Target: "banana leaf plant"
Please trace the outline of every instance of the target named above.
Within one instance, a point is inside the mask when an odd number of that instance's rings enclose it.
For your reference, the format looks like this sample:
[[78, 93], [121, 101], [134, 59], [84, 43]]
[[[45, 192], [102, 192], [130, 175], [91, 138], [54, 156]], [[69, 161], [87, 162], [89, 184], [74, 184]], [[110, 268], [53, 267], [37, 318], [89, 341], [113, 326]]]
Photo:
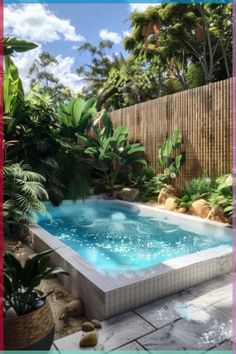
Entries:
[[210, 196], [209, 201], [211, 207], [213, 207], [220, 206], [224, 211], [225, 216], [230, 217], [232, 217], [233, 213], [233, 179], [232, 174], [225, 174], [225, 175], [218, 177], [216, 180], [217, 187], [213, 190]]
[[4, 70], [4, 83], [3, 87], [4, 105], [4, 118], [5, 130], [9, 131], [9, 130], [13, 129], [15, 115], [19, 116], [22, 112], [24, 114], [26, 104], [25, 103], [25, 97], [22, 82], [19, 76], [19, 72], [12, 59], [11, 56], [14, 52], [25, 52], [33, 49], [39, 46], [34, 43], [12, 37], [6, 37], [0, 40], [0, 45], [4, 46], [4, 61], [5, 65]]
[[64, 137], [70, 138], [77, 142], [78, 136], [83, 135], [91, 128], [92, 124], [92, 120], [95, 116], [97, 112], [96, 109], [96, 99], [92, 98], [86, 101], [81, 98], [77, 99], [73, 99], [66, 104], [60, 104], [59, 106], [58, 119], [62, 126], [62, 133]]
[[111, 194], [114, 189], [114, 187], [117, 182], [118, 176], [122, 169], [127, 169], [128, 170], [131, 165], [136, 164], [146, 165], [146, 161], [144, 157], [144, 147], [139, 143], [129, 143], [130, 132], [126, 126], [121, 126], [114, 128], [108, 115], [105, 112], [102, 118], [103, 128], [94, 127], [95, 133], [93, 137], [88, 139], [84, 152], [91, 157], [92, 165], [98, 172]]
[[9, 252], [6, 252], [4, 258], [4, 308], [5, 312], [12, 308], [15, 312], [17, 316], [20, 316], [33, 311], [44, 304], [46, 298], [51, 292], [47, 294], [39, 293], [36, 289], [40, 284], [42, 280], [54, 275], [60, 274], [69, 275], [62, 267], [49, 267], [49, 261], [50, 259], [49, 254], [54, 250], [48, 250], [38, 254], [35, 256], [27, 260], [23, 266], [20, 262], [14, 255]]
[[158, 154], [157, 161], [160, 167], [165, 169], [164, 170], [164, 174], [173, 179], [175, 179], [178, 175], [179, 177], [181, 167], [184, 161], [184, 152], [180, 152], [179, 154], [176, 153], [179, 148], [180, 148], [182, 140], [182, 135], [180, 131], [179, 130], [175, 130], [170, 138], [165, 140], [163, 144], [158, 144]]
[[26, 41], [27, 40], [18, 39], [14, 37], [5, 37], [5, 38], [0, 40], [0, 45], [2, 45], [1, 42], [3, 42], [4, 48], [4, 56], [11, 55], [15, 52], [25, 52], [36, 48], [38, 45], [32, 42]]

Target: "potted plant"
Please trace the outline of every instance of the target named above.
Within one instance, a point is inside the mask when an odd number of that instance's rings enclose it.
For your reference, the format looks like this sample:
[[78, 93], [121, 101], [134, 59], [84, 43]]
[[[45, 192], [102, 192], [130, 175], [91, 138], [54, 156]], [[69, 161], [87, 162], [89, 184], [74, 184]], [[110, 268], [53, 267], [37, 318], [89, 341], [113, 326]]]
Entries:
[[49, 304], [47, 300], [47, 296], [52, 293], [44, 294], [37, 289], [42, 280], [57, 274], [68, 274], [65, 270], [59, 267], [48, 267], [50, 258], [49, 255], [54, 250], [47, 250], [36, 255], [28, 259], [23, 266], [16, 257], [9, 252], [5, 253], [4, 262], [4, 344], [5, 350], [49, 350], [52, 344], [54, 336], [54, 321], [52, 312]]

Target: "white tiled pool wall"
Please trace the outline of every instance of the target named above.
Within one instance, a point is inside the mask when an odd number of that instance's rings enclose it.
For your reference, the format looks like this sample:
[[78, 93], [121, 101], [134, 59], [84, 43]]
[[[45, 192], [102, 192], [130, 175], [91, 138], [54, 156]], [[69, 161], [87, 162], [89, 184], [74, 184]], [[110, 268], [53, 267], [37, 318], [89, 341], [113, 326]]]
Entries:
[[[62, 267], [70, 274], [69, 276], [61, 275], [59, 277], [61, 282], [65, 288], [74, 298], [79, 298], [83, 301], [86, 312], [87, 317], [91, 319], [93, 318], [102, 319], [104, 318], [105, 308], [105, 296], [104, 292], [100, 289], [90, 280], [83, 275], [71, 262], [64, 258], [60, 251], [57, 250], [40, 237], [37, 235], [35, 235], [34, 240], [33, 247], [35, 251], [39, 252], [51, 248], [56, 250], [52, 253], [50, 257], [51, 265], [54, 265]], [[64, 249], [62, 253], [65, 251]]]
[[184, 267], [181, 269], [167, 271], [162, 274], [147, 279], [140, 282], [116, 289], [111, 291], [107, 294], [104, 319], [112, 316], [138, 307], [163, 297], [168, 296], [189, 288], [189, 287], [194, 286], [217, 277], [221, 275], [230, 273], [232, 270], [232, 254], [228, 254], [213, 259], [204, 261]]
[[[232, 254], [227, 248], [211, 249], [173, 259], [143, 271], [131, 272], [132, 276], [122, 275], [112, 276], [100, 273], [90, 265], [83, 261], [77, 253], [41, 228], [36, 226], [31, 229], [35, 235], [34, 240], [34, 250], [41, 251], [50, 248], [56, 249], [51, 256], [51, 260], [54, 265], [61, 266], [69, 272], [70, 276], [60, 276], [62, 282], [66, 289], [71, 293], [73, 297], [80, 297], [85, 305], [86, 315], [88, 319], [97, 318], [101, 320], [105, 319], [148, 303], [155, 300], [175, 293], [232, 271]], [[230, 234], [231, 230], [222, 224], [210, 222], [188, 216], [187, 218], [183, 218], [185, 226], [204, 230], [208, 229], [208, 235], [215, 234], [217, 228], [217, 234]], [[183, 216], [161, 211], [160, 215], [167, 215], [168, 221], [176, 222], [178, 217], [178, 223]], [[150, 211], [157, 214], [159, 211], [153, 208], [147, 207], [141, 211], [150, 215]], [[141, 209], [140, 205], [137, 206]]]

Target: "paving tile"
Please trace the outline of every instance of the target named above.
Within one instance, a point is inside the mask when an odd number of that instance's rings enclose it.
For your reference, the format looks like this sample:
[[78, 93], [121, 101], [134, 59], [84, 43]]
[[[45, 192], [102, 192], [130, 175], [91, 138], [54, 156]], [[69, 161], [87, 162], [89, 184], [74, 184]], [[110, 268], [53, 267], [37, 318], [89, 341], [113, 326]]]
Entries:
[[232, 345], [233, 347], [232, 341], [226, 341], [221, 344], [210, 350], [210, 351], [214, 350], [227, 351], [232, 351]]
[[191, 307], [197, 306], [197, 309], [208, 305], [204, 304], [190, 294], [182, 293], [176, 295], [165, 298], [146, 305], [134, 310], [137, 313], [154, 326], [158, 329], [180, 318], [181, 316], [181, 311], [185, 311]]
[[54, 344], [53, 343], [50, 349], [50, 351], [58, 351]]
[[226, 298], [215, 303], [214, 304], [213, 306], [220, 310], [225, 312], [232, 316], [232, 296], [230, 296], [226, 297]]
[[229, 274], [207, 282], [195, 287], [193, 287], [187, 290], [186, 291], [200, 300], [205, 302], [209, 304], [213, 304], [216, 302], [220, 301], [229, 296], [232, 294], [232, 275]]
[[144, 348], [139, 344], [135, 341], [132, 342], [124, 346], [117, 348], [119, 349], [113, 350], [116, 351], [124, 351], [128, 350], [133, 351], [131, 350], [140, 351], [144, 351]]
[[206, 309], [202, 309], [198, 319], [192, 320], [181, 319], [154, 332], [139, 339], [138, 342], [148, 350], [207, 350], [227, 339], [231, 339], [232, 325], [231, 316], [217, 309], [212, 306], [208, 306]]
[[[102, 322], [102, 329], [97, 330], [98, 338], [98, 343], [96, 347], [91, 349], [96, 350], [100, 350], [109, 351], [118, 347], [126, 344], [145, 334], [149, 333], [155, 329], [153, 327], [136, 314], [131, 311], [126, 313], [112, 318], [108, 320]], [[80, 331], [73, 334], [55, 341], [56, 346], [60, 351], [65, 350], [76, 350], [80, 349], [79, 344], [80, 339], [85, 332]]]

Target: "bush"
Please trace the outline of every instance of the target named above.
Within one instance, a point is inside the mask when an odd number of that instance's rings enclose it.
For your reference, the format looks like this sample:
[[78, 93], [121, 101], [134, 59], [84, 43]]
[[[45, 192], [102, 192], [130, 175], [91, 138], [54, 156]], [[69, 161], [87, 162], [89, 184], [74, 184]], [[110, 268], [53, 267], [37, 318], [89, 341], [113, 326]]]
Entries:
[[150, 180], [145, 182], [143, 190], [141, 190], [140, 197], [141, 200], [143, 201], [147, 201], [151, 199], [157, 198], [157, 197], [159, 194], [161, 189], [166, 185], [168, 181], [168, 177], [164, 174], [158, 174], [150, 179]]
[[182, 207], [189, 208], [192, 204], [195, 201], [199, 199], [207, 199], [210, 195], [212, 191], [216, 184], [208, 177], [203, 177], [201, 178], [196, 178], [186, 183], [185, 188], [182, 194], [182, 197], [179, 199], [181, 208]]
[[216, 187], [212, 192], [209, 198], [209, 203], [211, 207], [215, 207], [219, 206], [223, 208], [224, 212], [224, 213], [227, 217], [231, 217], [233, 212], [233, 197], [232, 193], [233, 183], [232, 174], [228, 174], [221, 176], [216, 179]]

